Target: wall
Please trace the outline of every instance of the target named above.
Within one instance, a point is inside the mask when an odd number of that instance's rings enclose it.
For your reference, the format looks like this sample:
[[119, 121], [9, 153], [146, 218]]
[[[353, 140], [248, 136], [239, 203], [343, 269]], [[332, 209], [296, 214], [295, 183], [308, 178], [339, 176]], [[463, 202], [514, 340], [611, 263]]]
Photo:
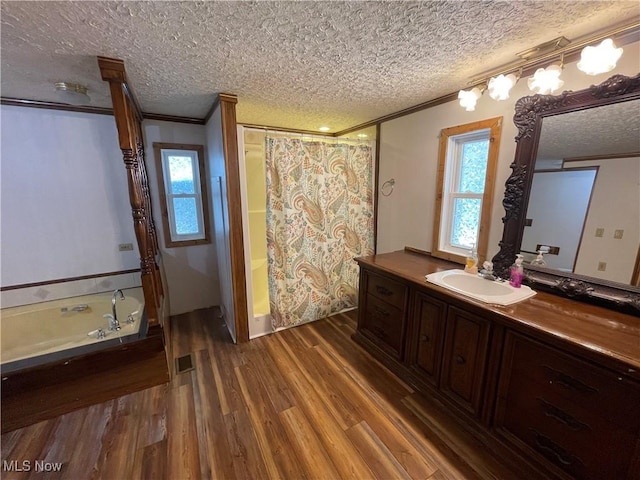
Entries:
[[[7, 286], [140, 268], [128, 194], [126, 173], [118, 143], [113, 116], [9, 106], [1, 106], [1, 286]], [[133, 251], [120, 252], [117, 246], [122, 243], [133, 243]]]
[[208, 175], [211, 194], [210, 201], [210, 209], [213, 219], [212, 224], [214, 241], [218, 259], [218, 268], [220, 288], [220, 304], [228, 330], [236, 341], [233, 291], [233, 283], [231, 269], [231, 257], [229, 245], [229, 206], [227, 200], [225, 161], [223, 146], [221, 109], [218, 105], [205, 127], [206, 134]]
[[[382, 253], [410, 246], [431, 252], [435, 203], [435, 189], [439, 134], [441, 129], [499, 116], [504, 117], [494, 194], [489, 240], [488, 256], [492, 258], [497, 252], [503, 229], [501, 218], [505, 213], [501, 201], [504, 195], [504, 184], [511, 172], [509, 166], [514, 159], [516, 144], [514, 140], [517, 130], [512, 121], [516, 99], [531, 94], [523, 77], [512, 90], [510, 99], [500, 102], [492, 100], [486, 92], [479, 101], [475, 112], [467, 112], [455, 101], [447, 103], [383, 123], [381, 127], [379, 179], [378, 187], [392, 177], [396, 182], [393, 194], [388, 197], [380, 196], [378, 206], [378, 233], [377, 252]], [[564, 90], [578, 90], [600, 83], [616, 73], [632, 76], [640, 73], [640, 57], [639, 42], [625, 46], [622, 58], [614, 71], [595, 76], [589, 76], [578, 71], [575, 62], [565, 65], [562, 77], [565, 81]]]
[[[579, 250], [575, 273], [606, 279], [623, 283], [630, 283], [640, 240], [640, 157], [583, 162], [571, 162], [571, 166], [580, 167], [599, 165], [599, 169], [585, 226], [584, 235]], [[614, 239], [614, 233], [618, 228], [624, 231], [622, 239]], [[604, 237], [595, 237], [596, 228], [604, 228]], [[596, 270], [599, 262], [606, 262], [605, 272]]]
[[243, 205], [243, 229], [245, 260], [245, 272], [247, 280], [246, 290], [248, 306], [249, 330], [249, 337], [252, 339], [272, 332], [269, 299], [266, 230], [266, 182], [265, 131], [247, 129], [238, 125], [237, 130], [239, 154], [239, 169], [241, 184], [241, 193]]
[[537, 245], [546, 245], [560, 248], [558, 254], [545, 254], [546, 266], [572, 273], [586, 220], [593, 185], [596, 174], [596, 170], [562, 170], [554, 172], [540, 172], [534, 173], [526, 218], [533, 220], [531, 226], [525, 227], [521, 246], [521, 250], [525, 256], [525, 262], [536, 257], [525, 253], [536, 252]]
[[[143, 127], [146, 161], [152, 204], [152, 208], [167, 281], [171, 316], [220, 304], [220, 288], [218, 278], [218, 267], [215, 242], [214, 237], [211, 244], [172, 248], [166, 248], [162, 223], [158, 179], [155, 163], [153, 147], [153, 142], [205, 145], [205, 156], [207, 139], [204, 126], [181, 123], [152, 120], [144, 120]], [[209, 190], [208, 195], [211, 200], [213, 191]]]

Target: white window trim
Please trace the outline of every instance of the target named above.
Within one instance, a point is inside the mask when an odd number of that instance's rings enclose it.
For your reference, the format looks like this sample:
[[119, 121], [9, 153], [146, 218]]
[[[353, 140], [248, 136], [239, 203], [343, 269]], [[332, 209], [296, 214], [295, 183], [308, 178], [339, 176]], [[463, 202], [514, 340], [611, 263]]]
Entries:
[[[184, 144], [153, 142], [157, 182], [160, 196], [164, 244], [166, 248], [184, 247], [210, 243], [211, 239], [207, 184], [206, 179], [204, 146], [200, 145], [188, 145]], [[183, 156], [191, 158], [194, 178], [194, 194], [173, 194], [170, 181], [168, 161], [169, 156]], [[196, 198], [196, 212], [199, 230], [196, 234], [177, 234], [176, 229], [176, 223], [173, 198]]]
[[[195, 240], [202, 240], [206, 236], [204, 223], [203, 202], [201, 188], [198, 152], [191, 150], [161, 149], [162, 161], [162, 170], [170, 231], [171, 241], [175, 242]], [[191, 161], [193, 175], [194, 193], [173, 193], [170, 179], [169, 164], [169, 158], [174, 156], [183, 157], [189, 157]], [[196, 213], [199, 230], [195, 233], [189, 234], [179, 234], [177, 231], [177, 225], [173, 200], [177, 198], [194, 198], [196, 202]]]

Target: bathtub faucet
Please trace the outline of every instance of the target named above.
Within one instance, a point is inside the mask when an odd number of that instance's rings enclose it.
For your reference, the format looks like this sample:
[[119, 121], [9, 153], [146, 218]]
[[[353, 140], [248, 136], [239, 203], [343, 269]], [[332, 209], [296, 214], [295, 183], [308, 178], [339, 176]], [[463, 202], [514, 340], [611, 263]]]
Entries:
[[117, 316], [116, 301], [119, 294], [120, 300], [124, 300], [125, 298], [124, 294], [123, 294], [122, 290], [118, 289], [113, 292], [111, 303], [112, 303], [112, 315], [110, 319], [111, 320], [110, 325], [110, 329], [115, 330], [120, 330], [120, 325]]

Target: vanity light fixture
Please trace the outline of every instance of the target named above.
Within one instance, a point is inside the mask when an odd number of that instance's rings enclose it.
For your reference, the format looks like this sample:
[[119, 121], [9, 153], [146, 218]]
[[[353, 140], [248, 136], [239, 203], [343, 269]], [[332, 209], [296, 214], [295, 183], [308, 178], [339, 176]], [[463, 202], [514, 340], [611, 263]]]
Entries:
[[[479, 96], [471, 93], [474, 86], [487, 85], [490, 97], [495, 100], [505, 100], [509, 98], [510, 91], [524, 73], [528, 76], [537, 68], [533, 76], [528, 81], [529, 88], [534, 92], [540, 94], [549, 94], [561, 89], [564, 83], [560, 78], [565, 56], [581, 53], [582, 57], [577, 66], [582, 72], [592, 75], [613, 71], [624, 49], [615, 47], [612, 38], [627, 38], [631, 35], [636, 35], [640, 24], [638, 21], [586, 38], [573, 42], [565, 37], [559, 37], [516, 54], [519, 60], [506, 64], [486, 72], [472, 79], [467, 85], [468, 90], [460, 90], [458, 94], [460, 105], [468, 111], [473, 111]], [[598, 42], [602, 42], [598, 46], [591, 46]], [[550, 65], [545, 68], [538, 68], [545, 65]], [[559, 57], [559, 66], [556, 64]]]
[[56, 82], [54, 85], [60, 99], [63, 103], [74, 105], [85, 105], [90, 103], [91, 99], [87, 93], [88, 89], [83, 85], [67, 82]]
[[596, 75], [608, 72], [614, 69], [623, 52], [622, 47], [617, 49], [612, 39], [608, 38], [596, 46], [586, 46], [581, 53], [581, 59], [577, 64], [577, 68], [588, 75]]
[[478, 100], [482, 96], [482, 92], [477, 86], [469, 90], [460, 90], [458, 96], [459, 102], [462, 107], [467, 111], [474, 111]]
[[559, 78], [562, 72], [562, 61], [560, 65], [553, 64], [545, 68], [541, 68], [537, 69], [532, 77], [528, 79], [528, 86], [530, 90], [537, 94], [549, 94], [559, 89], [564, 85], [564, 81]]
[[508, 99], [510, 91], [519, 79], [516, 75], [512, 74], [505, 75], [501, 73], [500, 75], [493, 77], [489, 80], [488, 87], [489, 95], [492, 99], [500, 101]]

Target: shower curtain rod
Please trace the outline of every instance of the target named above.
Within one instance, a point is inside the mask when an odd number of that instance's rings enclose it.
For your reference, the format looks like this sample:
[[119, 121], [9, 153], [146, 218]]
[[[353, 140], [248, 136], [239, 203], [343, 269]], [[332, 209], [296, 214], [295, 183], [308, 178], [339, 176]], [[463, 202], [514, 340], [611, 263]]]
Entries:
[[338, 137], [300, 132], [274, 129], [253, 126], [251, 127], [242, 127], [248, 131], [259, 131], [264, 132], [268, 135], [269, 134], [305, 138], [303, 137], [312, 138], [316, 138], [325, 141], [335, 143], [345, 142], [366, 143], [370, 142], [371, 140], [367, 138], [356, 139], [350, 138]]

